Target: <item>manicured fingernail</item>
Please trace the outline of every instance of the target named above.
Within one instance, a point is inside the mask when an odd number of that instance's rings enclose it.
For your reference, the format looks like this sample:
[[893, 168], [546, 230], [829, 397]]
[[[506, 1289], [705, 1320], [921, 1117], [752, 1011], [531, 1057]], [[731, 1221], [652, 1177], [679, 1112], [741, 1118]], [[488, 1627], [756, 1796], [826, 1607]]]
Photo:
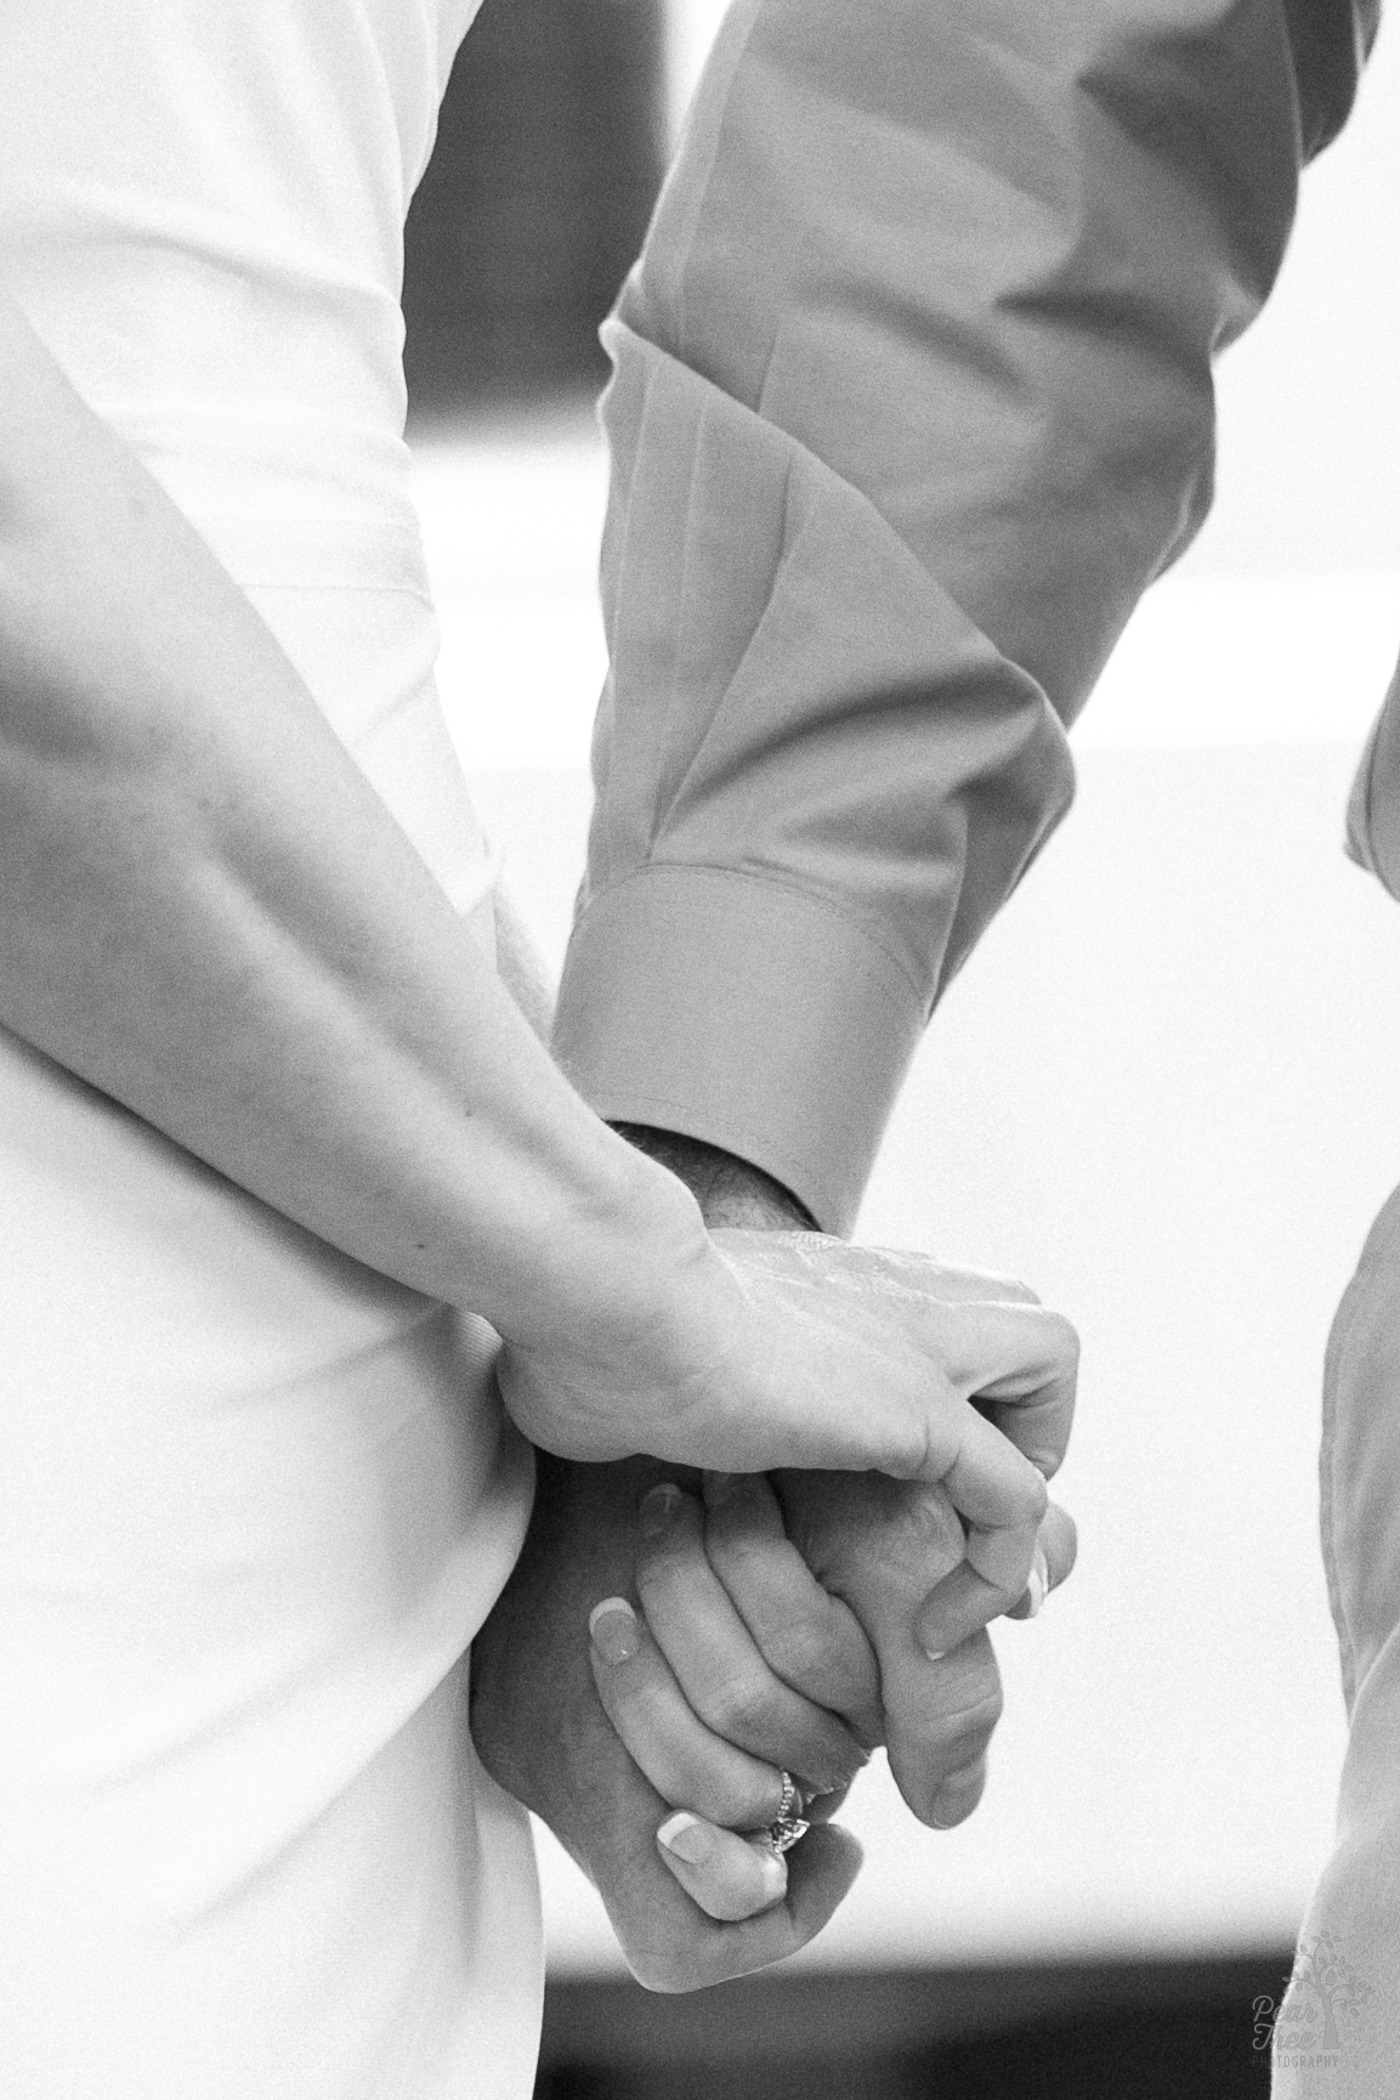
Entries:
[[685, 1812], [679, 1812], [667, 1820], [658, 1830], [657, 1837], [659, 1843], [685, 1862], [696, 1865], [703, 1863], [713, 1851], [714, 1833], [694, 1816]]
[[774, 1854], [769, 1854], [761, 1860], [761, 1879], [764, 1891], [770, 1901], [775, 1900], [785, 1892], [787, 1884], [787, 1871], [781, 1856]]
[[609, 1665], [618, 1665], [631, 1659], [641, 1649], [640, 1631], [634, 1611], [625, 1599], [614, 1597], [601, 1601], [590, 1614], [589, 1629], [593, 1644], [601, 1659]]
[[639, 1528], [644, 1539], [658, 1536], [670, 1526], [683, 1499], [682, 1490], [674, 1483], [667, 1482], [652, 1488], [642, 1497], [639, 1507]]

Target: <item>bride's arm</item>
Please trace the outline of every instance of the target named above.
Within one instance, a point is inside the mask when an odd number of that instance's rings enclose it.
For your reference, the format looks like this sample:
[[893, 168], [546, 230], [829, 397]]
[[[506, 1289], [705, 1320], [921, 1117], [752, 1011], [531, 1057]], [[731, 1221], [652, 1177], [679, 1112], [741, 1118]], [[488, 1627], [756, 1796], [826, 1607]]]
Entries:
[[568, 1086], [381, 801], [364, 780], [266, 627], [174, 505], [71, 388], [20, 315], [0, 305], [0, 1021], [292, 1218], [373, 1267], [434, 1296], [471, 1306], [507, 1334], [534, 1334], [546, 1305], [564, 1320], [597, 1290], [600, 1264], [619, 1293], [706, 1251], [698, 1210], [675, 1180], [609, 1131]]
[[[785, 1463], [883, 1470], [942, 1479], [971, 1525], [969, 1558], [1021, 1593], [1045, 1496], [1029, 1450], [1048, 1471], [1067, 1433], [1074, 1341], [1065, 1322], [1027, 1306], [946, 1307], [921, 1262], [810, 1235], [708, 1235], [690, 1191], [608, 1129], [568, 1084], [244, 597], [156, 484], [74, 393], [20, 316], [0, 315], [0, 1021], [287, 1215], [388, 1276], [485, 1316], [506, 1340], [500, 1375], [506, 1402], [533, 1441], [579, 1459], [647, 1452], [679, 1463], [758, 1469]], [[1011, 1403], [1006, 1439], [969, 1403], [976, 1394]]]

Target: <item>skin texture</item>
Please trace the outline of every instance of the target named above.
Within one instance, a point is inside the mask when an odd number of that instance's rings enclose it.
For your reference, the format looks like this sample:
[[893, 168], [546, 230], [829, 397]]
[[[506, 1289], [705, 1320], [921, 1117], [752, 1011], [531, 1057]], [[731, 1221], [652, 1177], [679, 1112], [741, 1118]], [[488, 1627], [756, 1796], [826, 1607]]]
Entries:
[[[917, 1259], [737, 1222], [710, 1231], [682, 1183], [608, 1131], [573, 1091], [244, 596], [150, 476], [85, 407], [18, 314], [0, 305], [0, 852], [0, 1011], [16, 1033], [287, 1216], [386, 1276], [485, 1317], [505, 1340], [498, 1369], [504, 1400], [539, 1446], [594, 1461], [650, 1449], [678, 1464], [882, 1466], [948, 1480], [988, 1557], [983, 1578], [1023, 1584], [1045, 1491], [1038, 1472], [969, 1405], [972, 1392], [998, 1389], [1032, 1432], [1043, 1409], [1065, 1416], [1074, 1374], [1066, 1325], [1027, 1306], [948, 1309]], [[805, 1935], [843, 1887], [851, 1855], [829, 1834], [792, 1873], [787, 1941], [766, 1925], [765, 1960]], [[558, 1625], [574, 1645], [599, 1592], [592, 1580]], [[752, 1966], [753, 1935], [733, 1959]]]
[[[865, 1741], [888, 1743], [891, 1771], [914, 1815], [936, 1827], [951, 1827], [971, 1813], [982, 1793], [987, 1746], [1002, 1709], [1001, 1684], [985, 1622], [1003, 1612], [1026, 1615], [1030, 1601], [1001, 1598], [966, 1566], [964, 1532], [943, 1488], [879, 1476], [784, 1469], [772, 1475], [771, 1487], [748, 1475], [706, 1479], [705, 1554], [775, 1678], [841, 1713]], [[674, 1133], [622, 1125], [625, 1134], [693, 1186], [709, 1225], [789, 1231], [808, 1215], [779, 1182], [725, 1153]], [[1036, 1570], [1042, 1596], [1071, 1573], [1077, 1548], [1073, 1522], [1052, 1504], [1040, 1528]], [[941, 1287], [951, 1295], [987, 1292], [1025, 1302], [1033, 1295], [1016, 1281], [949, 1269], [943, 1270]], [[675, 1611], [658, 1631], [664, 1650], [682, 1639], [683, 1613]], [[873, 1699], [851, 1643], [864, 1637], [864, 1667], [877, 1678]]]
[[816, 1829], [795, 1849], [782, 1900], [751, 1918], [731, 1923], [706, 1916], [668, 1865], [655, 1836], [673, 1808], [640, 1772], [612, 1727], [595, 1689], [586, 1622], [594, 1603], [629, 1590], [636, 1543], [638, 1495], [658, 1476], [652, 1461], [604, 1467], [577, 1466], [544, 1457], [530, 1533], [512, 1579], [474, 1646], [472, 1725], [479, 1756], [496, 1779], [547, 1822], [598, 1888], [633, 1973], [652, 1990], [675, 1991], [696, 1988], [762, 1967], [796, 1950], [820, 1929], [846, 1892], [859, 1865], [859, 1849], [844, 1832]]
[[0, 1004], [8, 1028], [274, 1208], [373, 1269], [488, 1320], [502, 1340], [500, 1391], [532, 1442], [570, 1457], [603, 1460], [648, 1450], [680, 1464], [876, 1466], [947, 1479], [1006, 1566], [1025, 1561], [1043, 1487], [1032, 1465], [983, 1423], [969, 1396], [991, 1383], [1034, 1417], [1040, 1389], [1069, 1396], [1072, 1339], [1060, 1321], [944, 1309], [925, 1287], [896, 1279], [897, 1258], [863, 1251], [897, 1297], [889, 1320], [870, 1318], [865, 1281], [820, 1234], [706, 1233], [699, 1206], [678, 1179], [611, 1132], [576, 1094], [246, 598], [149, 474], [82, 403], [22, 319], [0, 304]]
[[[517, 1570], [475, 1648], [473, 1727], [481, 1757], [499, 1780], [547, 1821], [598, 1887], [635, 1974], [655, 1989], [689, 1989], [781, 1959], [821, 1928], [852, 1880], [859, 1854], [846, 1834], [826, 1827], [865, 1748], [889, 1737], [894, 1774], [916, 1815], [945, 1828], [972, 1812], [984, 1784], [984, 1751], [1001, 1707], [991, 1643], [980, 1630], [934, 1662], [917, 1645], [917, 1609], [937, 1576], [963, 1560], [963, 1531], [940, 1490], [869, 1475], [788, 1471], [773, 1480], [722, 1475], [699, 1477], [646, 1459], [597, 1468], [544, 1460], [532, 1529]], [[810, 1811], [818, 1824], [786, 1858], [781, 1900], [753, 1846], [723, 1830], [772, 1813], [749, 1765], [714, 1758], [731, 1746], [835, 1788]], [[703, 1146], [695, 1163], [695, 1188], [710, 1223], [789, 1232], [805, 1216], [769, 1178]], [[587, 1638], [588, 1616], [609, 1597], [645, 1606], [634, 1654], [611, 1662]], [[655, 1842], [671, 1807], [692, 1809], [706, 1786], [713, 1850], [698, 1867]], [[1055, 1513], [1057, 1580], [1072, 1564], [1073, 1529]], [[656, 1149], [664, 1164], [684, 1168], [689, 1141], [663, 1136]], [[644, 1522], [647, 1497], [666, 1508], [667, 1522]], [[682, 1490], [658, 1499], [661, 1482]]]

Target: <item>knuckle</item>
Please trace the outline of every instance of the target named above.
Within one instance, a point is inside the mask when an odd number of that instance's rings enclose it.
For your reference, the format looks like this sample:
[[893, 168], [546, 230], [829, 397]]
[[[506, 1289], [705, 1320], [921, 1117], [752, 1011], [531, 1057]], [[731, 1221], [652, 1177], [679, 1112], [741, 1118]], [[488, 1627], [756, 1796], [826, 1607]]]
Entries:
[[804, 1618], [771, 1628], [759, 1644], [771, 1667], [792, 1684], [826, 1675], [840, 1656], [829, 1628], [815, 1619]]
[[[962, 1561], [965, 1551], [965, 1534], [946, 1489], [938, 1482], [911, 1481], [887, 1482], [887, 1490], [868, 1511], [859, 1537], [851, 1540], [835, 1568], [836, 1581], [847, 1600], [874, 1591], [894, 1598], [914, 1587], [923, 1592]], [[835, 1587], [828, 1573], [828, 1588]]]
[[637, 1555], [633, 1576], [644, 1608], [650, 1600], [655, 1603], [683, 1593], [687, 1585], [688, 1569], [688, 1555], [684, 1549], [661, 1542], [643, 1544]]
[[720, 1780], [707, 1776], [686, 1789], [685, 1805], [708, 1821], [722, 1828], [738, 1831], [757, 1829], [771, 1820], [777, 1808], [778, 1790], [776, 1779], [770, 1789], [761, 1778]]
[[897, 1506], [897, 1521], [892, 1523], [887, 1543], [889, 1559], [925, 1574], [930, 1560], [951, 1567], [962, 1559], [965, 1544], [963, 1530], [947, 1493], [940, 1483], [919, 1483]]
[[712, 1566], [727, 1586], [732, 1583], [736, 1588], [761, 1592], [771, 1587], [776, 1568], [777, 1556], [772, 1542], [742, 1531], [714, 1528], [707, 1534], [706, 1551]]
[[751, 1735], [772, 1717], [773, 1701], [765, 1695], [763, 1688], [750, 1675], [737, 1673], [714, 1683], [703, 1695], [702, 1716], [715, 1732], [732, 1740]]
[[985, 1689], [964, 1711], [961, 1717], [963, 1737], [974, 1737], [983, 1740], [991, 1735], [1003, 1717], [1005, 1704], [1003, 1691], [999, 1682]]
[[973, 1743], [979, 1744], [989, 1738], [1003, 1717], [1004, 1697], [999, 1683], [978, 1688], [965, 1702], [946, 1709], [940, 1714], [937, 1726], [930, 1731], [930, 1739], [940, 1750], [947, 1751]]

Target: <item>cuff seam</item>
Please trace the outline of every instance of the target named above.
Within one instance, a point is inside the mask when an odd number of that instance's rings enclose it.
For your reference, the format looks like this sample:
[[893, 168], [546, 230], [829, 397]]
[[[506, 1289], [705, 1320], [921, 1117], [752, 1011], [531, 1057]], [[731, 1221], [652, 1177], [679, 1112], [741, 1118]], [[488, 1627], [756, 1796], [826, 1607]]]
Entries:
[[896, 973], [926, 1019], [930, 1002], [906, 964], [887, 942], [874, 922], [862, 915], [849, 912], [826, 895], [780, 873], [727, 867], [704, 862], [650, 858], [641, 867], [596, 888], [591, 888], [577, 916], [576, 924], [583, 920], [596, 902], [623, 890], [654, 873], [696, 875], [721, 883], [738, 881], [793, 896], [824, 911], [844, 928], [859, 934]]

